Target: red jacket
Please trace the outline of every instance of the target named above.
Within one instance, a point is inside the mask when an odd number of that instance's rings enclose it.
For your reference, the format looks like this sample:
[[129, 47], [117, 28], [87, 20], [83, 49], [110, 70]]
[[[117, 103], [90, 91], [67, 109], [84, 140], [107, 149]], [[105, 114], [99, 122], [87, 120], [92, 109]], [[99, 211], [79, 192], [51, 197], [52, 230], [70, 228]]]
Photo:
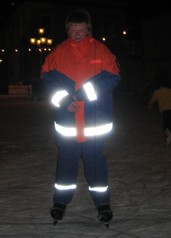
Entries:
[[[75, 114], [73, 119], [73, 113], [68, 114], [66, 107], [69, 103], [71, 99], [65, 101], [64, 105], [59, 108], [56, 113], [56, 120], [63, 125], [72, 124], [75, 120], [77, 121], [76, 126], [78, 129], [78, 124], [81, 124], [81, 128], [85, 126], [91, 126], [95, 124], [101, 125], [103, 121], [111, 121], [112, 111], [112, 91], [117, 85], [120, 78], [119, 73], [119, 69], [115, 55], [103, 44], [95, 39], [91, 35], [78, 42], [71, 39], [66, 40], [60, 44], [48, 55], [42, 68], [42, 77], [46, 87], [48, 88], [49, 93], [54, 93], [59, 90], [66, 90], [68, 95], [72, 96], [75, 95], [81, 102], [81, 108], [79, 112]], [[93, 86], [97, 95], [96, 100], [92, 101], [87, 100], [83, 87], [86, 82], [90, 82]], [[92, 113], [92, 108], [96, 109], [96, 114]], [[79, 114], [79, 120], [77, 119]]]

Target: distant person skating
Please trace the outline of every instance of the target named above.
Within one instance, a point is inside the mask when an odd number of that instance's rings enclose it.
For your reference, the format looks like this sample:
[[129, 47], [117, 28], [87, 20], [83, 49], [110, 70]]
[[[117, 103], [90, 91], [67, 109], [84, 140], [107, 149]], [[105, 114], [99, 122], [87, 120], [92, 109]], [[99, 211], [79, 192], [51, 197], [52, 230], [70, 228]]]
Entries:
[[171, 88], [169, 82], [169, 81], [166, 77], [165, 79], [161, 79], [159, 83], [159, 88], [155, 90], [154, 91], [148, 103], [149, 107], [151, 107], [154, 103], [158, 103], [158, 107], [162, 117], [162, 121], [163, 131], [165, 135], [166, 139], [166, 142], [167, 146], [171, 144]]

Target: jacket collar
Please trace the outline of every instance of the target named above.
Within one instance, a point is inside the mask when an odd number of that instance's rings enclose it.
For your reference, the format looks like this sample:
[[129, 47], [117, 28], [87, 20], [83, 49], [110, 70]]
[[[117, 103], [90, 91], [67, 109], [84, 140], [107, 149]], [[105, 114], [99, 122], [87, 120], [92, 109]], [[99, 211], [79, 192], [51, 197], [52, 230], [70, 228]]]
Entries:
[[94, 41], [94, 37], [93, 39], [92, 35], [89, 35], [80, 41], [76, 41], [72, 39], [69, 38], [68, 40], [70, 45], [74, 48], [80, 47], [79, 48], [85, 47], [90, 43]]

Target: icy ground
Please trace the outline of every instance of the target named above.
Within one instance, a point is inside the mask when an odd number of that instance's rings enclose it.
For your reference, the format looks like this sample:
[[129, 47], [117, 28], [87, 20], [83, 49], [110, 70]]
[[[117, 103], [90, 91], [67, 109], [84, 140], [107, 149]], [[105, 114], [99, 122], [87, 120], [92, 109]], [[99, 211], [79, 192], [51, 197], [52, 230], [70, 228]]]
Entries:
[[52, 121], [52, 109], [46, 101], [33, 102], [27, 99], [5, 99], [0, 97], [0, 237], [5, 238], [125, 238], [171, 238], [171, 146], [166, 147], [161, 127], [160, 115], [157, 108], [149, 110], [139, 99], [138, 101], [128, 98], [115, 98], [114, 118], [115, 124], [115, 128], [114, 133], [107, 143], [105, 151], [107, 157], [109, 172], [109, 183], [111, 190], [111, 205], [114, 213], [114, 217], [108, 230], [98, 219], [97, 213], [87, 191], [87, 184], [84, 177], [82, 163], [80, 162], [78, 181], [78, 187], [73, 200], [68, 207], [64, 220], [60, 221], [58, 225], [53, 226], [49, 211], [52, 205], [52, 196], [55, 171], [57, 150], [55, 146]]

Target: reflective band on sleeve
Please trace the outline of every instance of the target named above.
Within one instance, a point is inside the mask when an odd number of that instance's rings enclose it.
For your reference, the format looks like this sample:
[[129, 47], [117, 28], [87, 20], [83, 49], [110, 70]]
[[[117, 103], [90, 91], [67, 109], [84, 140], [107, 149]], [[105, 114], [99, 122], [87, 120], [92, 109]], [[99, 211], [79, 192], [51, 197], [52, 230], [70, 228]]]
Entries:
[[[84, 129], [84, 135], [88, 137], [95, 136], [97, 136], [105, 134], [111, 131], [113, 127], [113, 123], [108, 123], [110, 124], [101, 125], [103, 126], [92, 127], [88, 127]], [[72, 127], [65, 127], [60, 125], [55, 122], [54, 124], [55, 128], [55, 130], [59, 133], [64, 136], [71, 137], [73, 137], [77, 135], [77, 133], [76, 128]]]
[[75, 136], [76, 136], [76, 128], [72, 127], [64, 127], [60, 125], [55, 122], [55, 130], [61, 134], [62, 135], [70, 137]]
[[97, 96], [95, 90], [93, 86], [89, 81], [88, 83], [84, 84], [83, 87], [86, 93], [89, 100], [92, 101], [97, 100]]
[[89, 187], [89, 191], [102, 192], [106, 192], [108, 188], [108, 186], [104, 187]]
[[86, 128], [85, 127], [84, 132], [85, 136], [94, 136], [105, 134], [111, 131], [113, 126], [113, 123], [108, 123], [110, 124], [106, 124], [101, 126]]
[[67, 185], [60, 185], [56, 183], [55, 184], [55, 188], [59, 190], [71, 190], [76, 189], [76, 185], [75, 184]]
[[51, 100], [52, 104], [53, 104], [58, 107], [60, 107], [60, 101], [65, 97], [68, 95], [69, 95], [67, 91], [63, 90], [61, 91], [56, 92], [54, 95], [53, 95]]

